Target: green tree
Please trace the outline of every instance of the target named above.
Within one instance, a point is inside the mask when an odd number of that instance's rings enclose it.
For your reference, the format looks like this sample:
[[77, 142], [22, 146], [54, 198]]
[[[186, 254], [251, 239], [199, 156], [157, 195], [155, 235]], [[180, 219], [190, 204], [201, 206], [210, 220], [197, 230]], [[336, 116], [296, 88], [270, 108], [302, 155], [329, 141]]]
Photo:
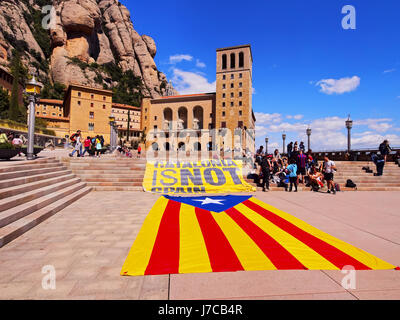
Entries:
[[23, 65], [21, 59], [21, 54], [17, 50], [13, 50], [13, 54], [11, 62], [11, 72], [13, 76], [13, 82], [10, 103], [9, 114], [9, 119], [16, 121], [26, 123], [26, 111], [22, 108], [24, 107], [19, 105], [19, 96], [20, 84], [24, 83], [27, 75], [27, 70]]
[[1, 88], [0, 89], [0, 118], [5, 119], [9, 118], [8, 117], [8, 113], [10, 105], [10, 99], [8, 94], [7, 91], [6, 91]]
[[46, 81], [43, 88], [41, 92], [41, 98], [46, 99], [52, 99], [63, 100], [64, 98], [65, 91], [66, 87], [64, 84], [56, 82], [52, 84], [48, 81]]

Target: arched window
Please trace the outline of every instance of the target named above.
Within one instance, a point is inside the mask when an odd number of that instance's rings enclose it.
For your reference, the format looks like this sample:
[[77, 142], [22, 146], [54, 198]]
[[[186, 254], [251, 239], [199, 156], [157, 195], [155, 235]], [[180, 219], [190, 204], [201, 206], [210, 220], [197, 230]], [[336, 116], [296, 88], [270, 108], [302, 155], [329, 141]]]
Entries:
[[195, 151], [201, 151], [201, 143], [197, 142], [196, 141], [193, 145], [194, 152]]
[[169, 142], [166, 142], [165, 141], [164, 146], [165, 151], [169, 151], [170, 150], [170, 146]]
[[171, 130], [172, 128], [172, 115], [173, 113], [171, 108], [165, 108], [163, 112], [164, 120], [163, 126], [163, 130]]
[[222, 57], [222, 69], [227, 69], [227, 58], [226, 54], [223, 54]]
[[185, 143], [183, 142], [179, 142], [178, 147], [179, 150], [181, 151], [185, 151]]
[[[187, 129], [187, 126], [188, 112], [186, 107], [180, 107], [178, 110], [178, 129]], [[183, 127], [180, 127], [181, 126]]]
[[240, 52], [239, 55], [239, 68], [245, 67], [244, 66], [244, 56], [243, 52]]
[[236, 64], [235, 59], [235, 55], [236, 54], [232, 53], [230, 55], [230, 68], [233, 69], [234, 69]]
[[203, 128], [203, 108], [200, 106], [195, 106], [193, 110], [193, 129], [198, 130], [204, 129]]

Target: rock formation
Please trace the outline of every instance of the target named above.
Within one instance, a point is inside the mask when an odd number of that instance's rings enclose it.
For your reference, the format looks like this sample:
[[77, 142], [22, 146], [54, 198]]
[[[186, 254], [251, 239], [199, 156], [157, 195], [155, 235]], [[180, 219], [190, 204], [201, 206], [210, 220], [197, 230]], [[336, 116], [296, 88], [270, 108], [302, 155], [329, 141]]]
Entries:
[[[133, 26], [128, 9], [116, 0], [48, 0], [54, 9], [48, 33], [51, 44], [49, 56], [46, 56], [34, 35], [26, 18], [34, 10], [41, 10], [38, 4], [42, 5], [46, 0], [0, 0], [0, 42], [4, 42], [8, 45], [7, 49], [9, 56], [12, 48], [19, 44], [24, 43], [26, 53], [25, 58], [30, 66], [39, 64], [42, 59], [48, 61], [49, 67], [49, 76], [52, 82], [59, 82], [67, 85], [72, 82], [101, 88], [105, 86], [110, 88], [115, 84], [101, 66], [107, 64], [115, 64], [124, 72], [131, 70], [136, 77], [140, 77], [143, 82], [143, 94], [156, 98], [165, 94], [165, 89], [168, 82], [165, 75], [157, 69], [154, 59], [157, 51], [155, 42], [150, 36], [137, 34]], [[47, 76], [45, 70], [41, 70], [42, 76]]]

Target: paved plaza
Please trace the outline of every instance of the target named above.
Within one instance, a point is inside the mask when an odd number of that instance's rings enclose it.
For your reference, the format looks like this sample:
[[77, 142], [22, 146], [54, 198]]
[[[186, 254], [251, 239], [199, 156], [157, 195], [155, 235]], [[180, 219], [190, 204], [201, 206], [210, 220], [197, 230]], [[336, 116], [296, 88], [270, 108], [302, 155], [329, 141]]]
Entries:
[[[180, 274], [153, 276], [123, 277], [118, 274], [147, 214], [159, 196], [141, 192], [91, 192], [55, 215], [0, 249], [0, 299], [400, 299], [400, 270], [356, 271], [356, 289], [345, 289], [340, 285], [345, 274], [338, 271], [295, 270], [226, 272], [221, 273]], [[397, 207], [400, 192], [343, 192], [335, 195], [307, 192], [297, 193], [273, 192], [269, 193], [257, 192], [256, 197], [307, 222], [321, 230], [395, 265], [400, 265], [400, 212]], [[55, 266], [56, 273], [56, 290], [42, 288], [42, 268], [47, 265]]]

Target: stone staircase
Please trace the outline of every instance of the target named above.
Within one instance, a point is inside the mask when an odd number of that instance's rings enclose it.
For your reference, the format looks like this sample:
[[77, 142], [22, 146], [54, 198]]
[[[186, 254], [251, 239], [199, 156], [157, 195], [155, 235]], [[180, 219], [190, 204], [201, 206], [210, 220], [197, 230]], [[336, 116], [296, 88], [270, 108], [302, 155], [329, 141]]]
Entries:
[[39, 159], [41, 160], [27, 161], [16, 164], [9, 164], [0, 168], [0, 248], [64, 208], [91, 191], [91, 187], [87, 187], [85, 183], [78, 178], [59, 161], [53, 158]]
[[[341, 162], [337, 161], [335, 163], [338, 170], [335, 174], [334, 181], [340, 185], [342, 191], [400, 191], [400, 170], [399, 166], [392, 162], [386, 163], [383, 172], [383, 176], [374, 176], [373, 173], [367, 173], [361, 168], [368, 166], [376, 173], [376, 167], [372, 161], [358, 162], [349, 162], [345, 161]], [[357, 185], [357, 189], [345, 187], [347, 179], [351, 179]], [[274, 185], [276, 184], [270, 184], [270, 191], [284, 191], [284, 188], [279, 188]], [[298, 191], [310, 191], [310, 188], [300, 184], [298, 187]], [[245, 180], [255, 186], [254, 180], [249, 179]], [[257, 186], [257, 190], [262, 190], [262, 188]], [[327, 191], [326, 187], [321, 191]]]
[[107, 157], [101, 158], [94, 158], [88, 157], [80, 158], [67, 158], [62, 160], [69, 168], [75, 174], [83, 181], [95, 191], [143, 191], [142, 184], [144, 176], [146, 164], [146, 160], [144, 159]]

